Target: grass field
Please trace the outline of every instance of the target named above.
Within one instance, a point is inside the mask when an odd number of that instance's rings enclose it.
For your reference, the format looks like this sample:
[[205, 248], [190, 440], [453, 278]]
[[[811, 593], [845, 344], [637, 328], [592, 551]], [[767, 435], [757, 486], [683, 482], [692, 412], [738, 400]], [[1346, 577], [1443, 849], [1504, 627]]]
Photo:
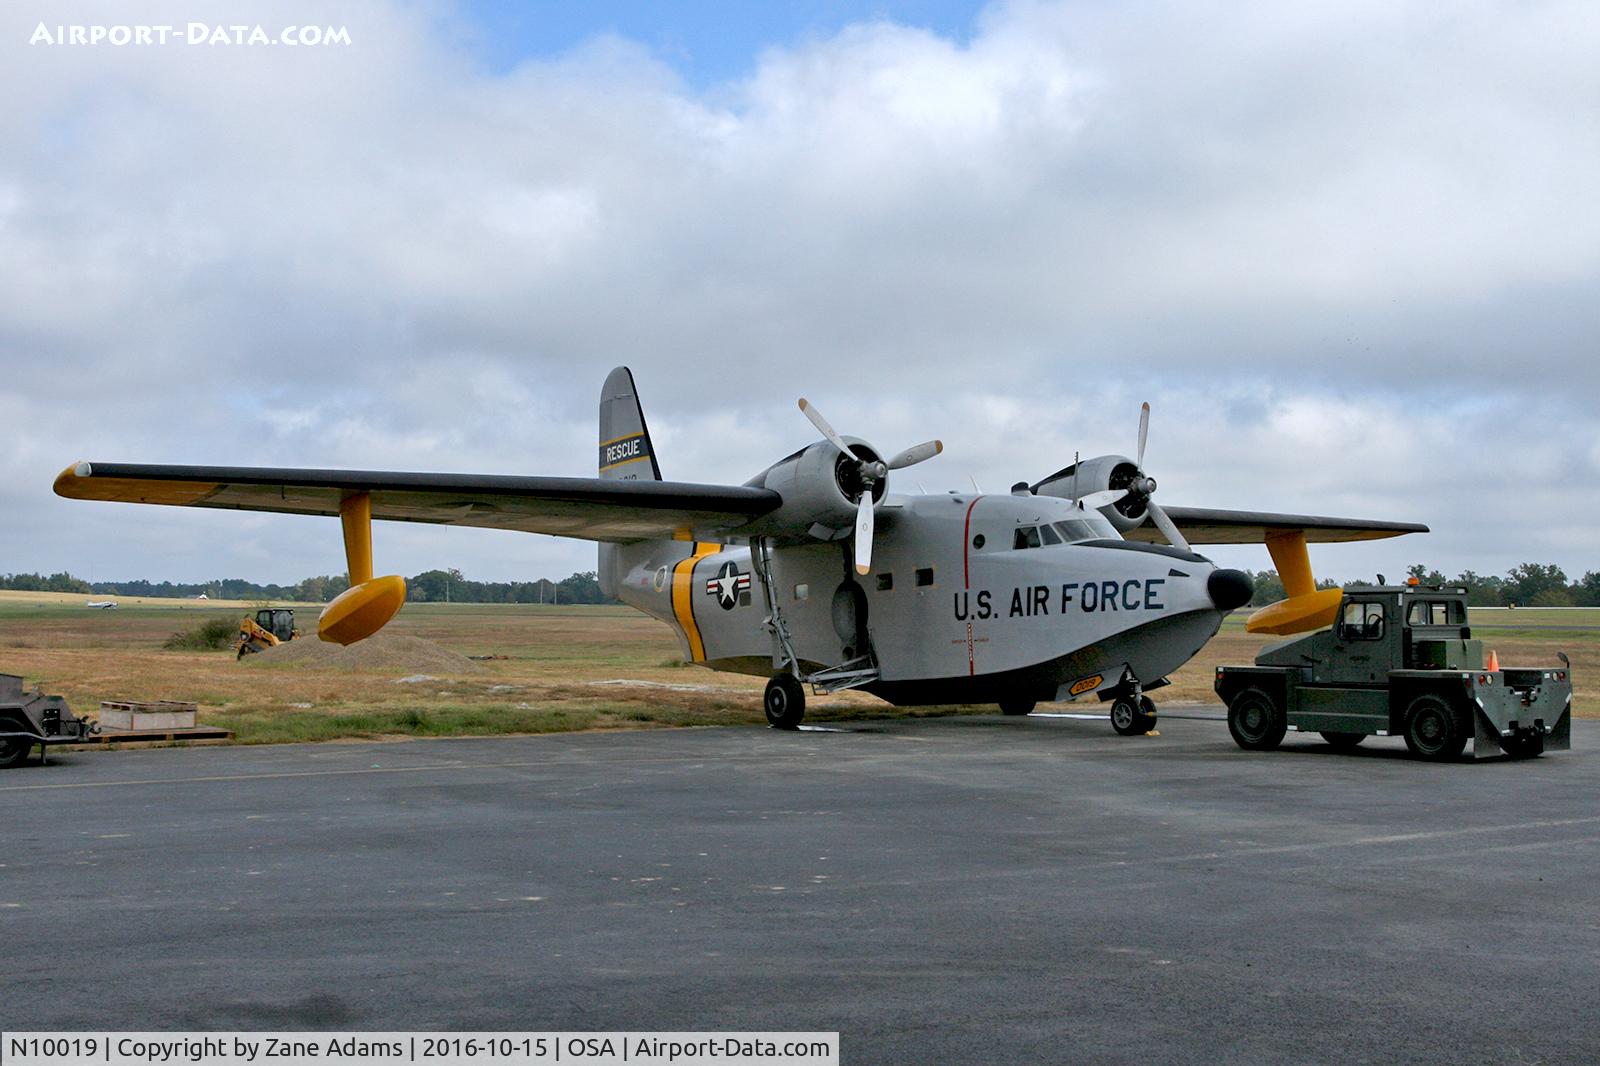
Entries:
[[[388, 630], [431, 640], [463, 654], [506, 656], [483, 663], [481, 672], [402, 682], [405, 670], [330, 671], [262, 663], [242, 666], [230, 652], [164, 651], [163, 639], [212, 615], [238, 620], [250, 605], [120, 599], [117, 611], [95, 611], [81, 605], [89, 597], [0, 592], [0, 672], [20, 674], [67, 698], [77, 713], [94, 712], [102, 700], [180, 700], [201, 703], [201, 722], [232, 729], [244, 743], [420, 735], [462, 735], [695, 725], [760, 724], [762, 680], [686, 667], [668, 627], [623, 607], [408, 604]], [[1600, 718], [1600, 689], [1590, 679], [1600, 675], [1600, 610], [1473, 611], [1473, 628], [1506, 664], [1554, 664], [1557, 649], [1572, 658], [1578, 715]], [[1244, 632], [1242, 616], [1234, 616], [1194, 660], [1173, 676], [1173, 685], [1155, 694], [1160, 702], [1216, 702], [1210, 686], [1216, 665], [1248, 663], [1267, 640]], [[816, 722], [884, 716], [995, 712], [993, 706], [896, 709], [865, 694], [847, 692], [809, 700], [807, 719]], [[314, 631], [316, 606], [301, 608], [301, 628]]]

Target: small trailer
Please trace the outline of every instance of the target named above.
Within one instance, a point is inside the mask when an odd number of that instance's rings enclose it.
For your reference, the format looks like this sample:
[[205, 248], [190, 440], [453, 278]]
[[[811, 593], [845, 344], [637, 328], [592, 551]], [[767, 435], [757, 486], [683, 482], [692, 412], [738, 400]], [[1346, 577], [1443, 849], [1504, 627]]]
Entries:
[[25, 693], [22, 677], [0, 673], [0, 770], [22, 765], [35, 745], [43, 745], [82, 742], [95, 730], [94, 722], [74, 716], [63, 697], [45, 695], [38, 689], [31, 693]]
[[1403, 586], [1354, 586], [1347, 588], [1333, 627], [1266, 647], [1253, 665], [1218, 667], [1213, 688], [1228, 706], [1229, 731], [1240, 748], [1271, 751], [1290, 730], [1317, 732], [1334, 748], [1352, 748], [1370, 735], [1402, 736], [1413, 755], [1435, 761], [1458, 758], [1470, 739], [1474, 759], [1498, 755], [1527, 757], [1570, 748], [1572, 693], [1569, 659], [1558, 652], [1561, 666], [1500, 668], [1495, 661], [1486, 665], [1482, 642], [1470, 636], [1465, 588], [1414, 584]]

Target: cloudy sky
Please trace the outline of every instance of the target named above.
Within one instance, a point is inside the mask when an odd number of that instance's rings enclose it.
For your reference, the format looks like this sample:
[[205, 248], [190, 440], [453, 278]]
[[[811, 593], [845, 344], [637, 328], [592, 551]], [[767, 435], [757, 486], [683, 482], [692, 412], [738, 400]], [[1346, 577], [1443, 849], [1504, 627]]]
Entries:
[[[127, 25], [129, 5], [13, 0], [0, 20], [0, 572], [67, 569], [83, 577], [290, 580], [344, 569], [336, 521], [61, 501], [49, 491], [54, 474], [77, 459], [592, 475], [598, 386], [612, 365], [633, 367], [668, 478], [739, 482], [814, 437], [794, 403], [807, 395], [840, 427], [892, 450], [938, 435], [948, 449], [897, 487], [1004, 489], [1088, 454], [1133, 449], [1140, 400], [1154, 405], [1148, 461], [1166, 502], [1426, 521], [1433, 535], [1312, 552], [1318, 573], [1343, 579], [1416, 562], [1491, 573], [1529, 559], [1600, 570], [1600, 14], [1592, 3], [986, 3], [575, 4], [332, 2], [140, 3], [142, 25], [343, 26], [349, 46], [156, 45], [79, 47], [33, 42], [39, 25]], [[557, 576], [593, 566], [590, 545], [515, 534], [386, 525], [376, 531], [380, 572], [455, 566], [480, 580]], [[1236, 565], [1269, 565], [1255, 547], [1216, 553]]]

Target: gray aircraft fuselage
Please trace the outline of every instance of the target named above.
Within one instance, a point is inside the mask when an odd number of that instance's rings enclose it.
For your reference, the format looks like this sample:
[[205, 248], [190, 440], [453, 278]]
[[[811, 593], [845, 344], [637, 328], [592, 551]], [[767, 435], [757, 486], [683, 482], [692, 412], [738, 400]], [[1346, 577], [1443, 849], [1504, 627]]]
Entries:
[[[1216, 633], [1226, 612], [1218, 608], [1211, 585], [1215, 564], [1178, 548], [1123, 541], [1103, 516], [1052, 496], [959, 494], [902, 496], [889, 493], [877, 505], [872, 573], [856, 575], [846, 529], [833, 541], [793, 538], [772, 549], [772, 595], [787, 625], [797, 657], [811, 670], [872, 653], [879, 677], [862, 689], [898, 704], [1065, 700], [1116, 688], [1130, 674], [1149, 686], [1185, 663]], [[658, 541], [618, 546], [615, 571], [620, 599], [675, 628], [686, 660], [718, 670], [769, 676], [784, 666], [784, 657], [768, 625], [766, 591], [748, 545]]]

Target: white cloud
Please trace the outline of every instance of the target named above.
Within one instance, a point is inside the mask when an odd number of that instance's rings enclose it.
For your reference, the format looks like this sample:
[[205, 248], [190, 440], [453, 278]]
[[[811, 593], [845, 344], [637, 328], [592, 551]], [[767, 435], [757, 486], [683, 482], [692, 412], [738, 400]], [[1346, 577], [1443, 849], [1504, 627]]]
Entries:
[[[697, 93], [640, 46], [610, 37], [494, 77], [472, 66], [451, 7], [368, 2], [230, 5], [230, 21], [346, 23], [355, 43], [346, 49], [28, 47], [39, 5], [12, 5], [0, 19], [0, 296], [0, 570], [50, 568], [194, 578], [231, 573], [281, 580], [339, 568], [338, 543], [318, 522], [177, 512], [66, 503], [48, 493], [52, 475], [74, 458], [588, 473], [597, 386], [611, 365], [633, 364], [669, 476], [739, 482], [808, 438], [793, 399], [807, 394], [840, 426], [892, 450], [937, 434], [951, 450], [915, 475], [930, 487], [1004, 487], [1100, 450], [1131, 451], [1139, 399], [1156, 401], [1150, 460], [1168, 501], [1421, 519], [1439, 532], [1404, 544], [1326, 551], [1328, 572], [1390, 556], [1493, 571], [1530, 557], [1592, 569], [1600, 424], [1584, 398], [1599, 387], [1600, 135], [1584, 102], [1600, 98], [1599, 27], [1583, 3], [1442, 8], [1432, 4], [991, 6], [967, 44], [881, 21], [765, 52], [749, 80]], [[407, 572], [448, 561], [482, 577], [524, 576], [587, 564], [588, 547], [513, 535], [390, 527], [378, 535]], [[141, 21], [185, 23], [193, 5], [141, 4]], [[127, 21], [126, 5], [73, 5], [75, 21]]]

